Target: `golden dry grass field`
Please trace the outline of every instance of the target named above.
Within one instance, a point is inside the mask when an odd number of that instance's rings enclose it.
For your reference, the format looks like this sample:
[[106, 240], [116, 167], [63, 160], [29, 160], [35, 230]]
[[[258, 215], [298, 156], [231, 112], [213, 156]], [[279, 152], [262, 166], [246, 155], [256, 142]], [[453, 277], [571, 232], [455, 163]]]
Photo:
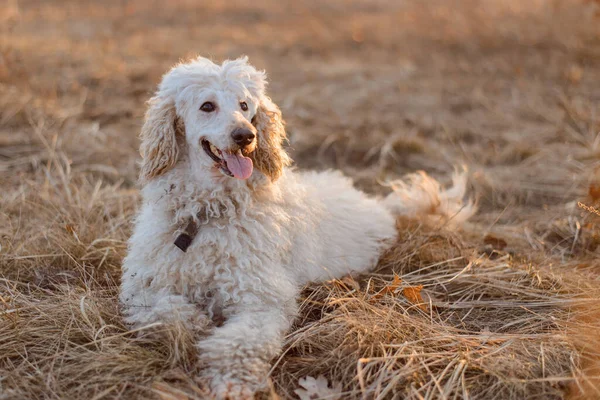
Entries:
[[[117, 301], [120, 268], [138, 199], [138, 138], [145, 106], [162, 73], [180, 59], [199, 54], [219, 60], [244, 55], [270, 75], [270, 96], [280, 105], [288, 124], [289, 148], [298, 168], [338, 168], [354, 178], [357, 186], [375, 195], [389, 190], [380, 183], [422, 169], [447, 183], [455, 166], [468, 166], [471, 195], [477, 198], [479, 213], [459, 232], [406, 220], [397, 221], [402, 237], [370, 276], [307, 287], [301, 299], [301, 314], [287, 338], [284, 353], [273, 365], [271, 398], [295, 399], [300, 377], [324, 375], [330, 385], [341, 384], [341, 399], [519, 399], [600, 398], [600, 216], [577, 206], [577, 202], [600, 209], [600, 8], [597, 2], [580, 0], [510, 0], [204, 1], [108, 0], [104, 1], [38, 0], [1, 0], [0, 17], [0, 399], [203, 399], [206, 389], [195, 380], [196, 357], [190, 336], [172, 329], [171, 340], [154, 340], [129, 333], [121, 321]], [[414, 287], [421, 285], [424, 304], [415, 304]]]

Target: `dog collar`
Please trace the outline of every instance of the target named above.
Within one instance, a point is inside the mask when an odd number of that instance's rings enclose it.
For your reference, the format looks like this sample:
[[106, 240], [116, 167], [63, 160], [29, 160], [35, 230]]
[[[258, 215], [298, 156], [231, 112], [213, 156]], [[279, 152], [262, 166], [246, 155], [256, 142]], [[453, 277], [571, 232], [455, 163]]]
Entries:
[[174, 245], [180, 249], [181, 251], [186, 252], [188, 248], [191, 244], [198, 231], [198, 226], [192, 217], [190, 217], [187, 224], [183, 230], [183, 232], [178, 235], [174, 243]]
[[[204, 208], [196, 214], [196, 218], [189, 216], [186, 223], [182, 223], [177, 231], [181, 233], [175, 238], [174, 245], [182, 251], [186, 252], [197, 234], [201, 225], [204, 225], [208, 223], [209, 219], [219, 219], [220, 216], [209, 217], [207, 210]], [[226, 210], [225, 206], [221, 204], [219, 207], [219, 215], [223, 215]]]

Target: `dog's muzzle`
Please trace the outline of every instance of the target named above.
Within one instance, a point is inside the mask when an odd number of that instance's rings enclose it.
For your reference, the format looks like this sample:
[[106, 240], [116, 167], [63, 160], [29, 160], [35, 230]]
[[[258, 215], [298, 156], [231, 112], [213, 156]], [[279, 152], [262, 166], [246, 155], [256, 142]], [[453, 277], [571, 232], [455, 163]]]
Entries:
[[239, 127], [234, 129], [231, 133], [231, 137], [235, 144], [242, 148], [249, 146], [253, 142], [256, 137], [255, 133], [250, 130], [249, 128]]

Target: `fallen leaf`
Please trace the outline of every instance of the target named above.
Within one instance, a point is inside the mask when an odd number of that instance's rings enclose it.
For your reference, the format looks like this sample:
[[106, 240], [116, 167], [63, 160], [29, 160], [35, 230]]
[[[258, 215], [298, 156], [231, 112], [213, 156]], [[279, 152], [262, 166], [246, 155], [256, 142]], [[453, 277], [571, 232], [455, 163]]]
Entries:
[[599, 200], [600, 200], [600, 185], [591, 184], [589, 187], [588, 193], [594, 203]]
[[298, 383], [303, 389], [296, 389], [294, 392], [299, 396], [300, 400], [313, 400], [325, 398], [328, 400], [340, 400], [342, 395], [341, 390], [341, 383], [332, 383], [332, 387], [330, 389], [327, 379], [321, 375], [316, 379], [309, 376], [304, 378], [300, 378]]
[[73, 224], [66, 224], [65, 226], [65, 230], [71, 235], [80, 243], [81, 243], [77, 233], [76, 228]]
[[418, 286], [411, 286], [403, 288], [403, 293], [404, 297], [408, 299], [412, 303], [418, 306], [422, 311], [427, 311], [427, 307], [421, 295], [421, 291], [423, 288], [423, 284]]
[[379, 293], [375, 294], [374, 298], [379, 298], [385, 295], [386, 294], [392, 294], [398, 289], [402, 282], [401, 278], [396, 274], [394, 274], [394, 277], [392, 282], [384, 287]]
[[498, 250], [502, 250], [507, 246], [507, 242], [504, 239], [496, 237], [492, 235], [486, 235], [484, 238], [484, 244], [492, 246], [493, 249]]
[[75, 229], [74, 225], [70, 224], [66, 224], [65, 226], [65, 230], [70, 234], [75, 235]]

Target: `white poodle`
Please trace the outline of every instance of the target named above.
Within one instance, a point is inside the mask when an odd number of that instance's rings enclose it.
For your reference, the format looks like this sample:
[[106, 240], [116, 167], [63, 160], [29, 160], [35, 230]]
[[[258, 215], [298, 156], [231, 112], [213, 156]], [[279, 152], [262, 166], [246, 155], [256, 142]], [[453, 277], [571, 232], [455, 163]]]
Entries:
[[393, 192], [384, 199], [372, 198], [354, 188], [351, 181], [338, 172], [300, 172], [287, 168], [292, 162], [281, 146], [286, 137], [280, 110], [265, 94], [266, 76], [241, 58], [218, 65], [205, 58], [198, 58], [190, 62], [177, 65], [164, 76], [156, 94], [150, 101], [141, 135], [143, 202], [137, 218], [123, 267], [121, 300], [127, 322], [137, 329], [158, 322], [179, 321], [198, 333], [197, 347], [203, 364], [203, 374], [213, 397], [220, 399], [250, 398], [265, 386], [271, 360], [280, 352], [283, 339], [297, 313], [296, 298], [302, 286], [311, 281], [322, 281], [367, 271], [376, 264], [381, 253], [394, 243], [397, 236], [394, 215], [436, 215], [457, 221], [465, 220], [474, 210], [470, 204], [463, 204], [465, 185], [464, 175], [455, 175], [453, 190], [441, 191], [437, 182], [423, 173], [411, 175], [410, 184], [392, 183]]

